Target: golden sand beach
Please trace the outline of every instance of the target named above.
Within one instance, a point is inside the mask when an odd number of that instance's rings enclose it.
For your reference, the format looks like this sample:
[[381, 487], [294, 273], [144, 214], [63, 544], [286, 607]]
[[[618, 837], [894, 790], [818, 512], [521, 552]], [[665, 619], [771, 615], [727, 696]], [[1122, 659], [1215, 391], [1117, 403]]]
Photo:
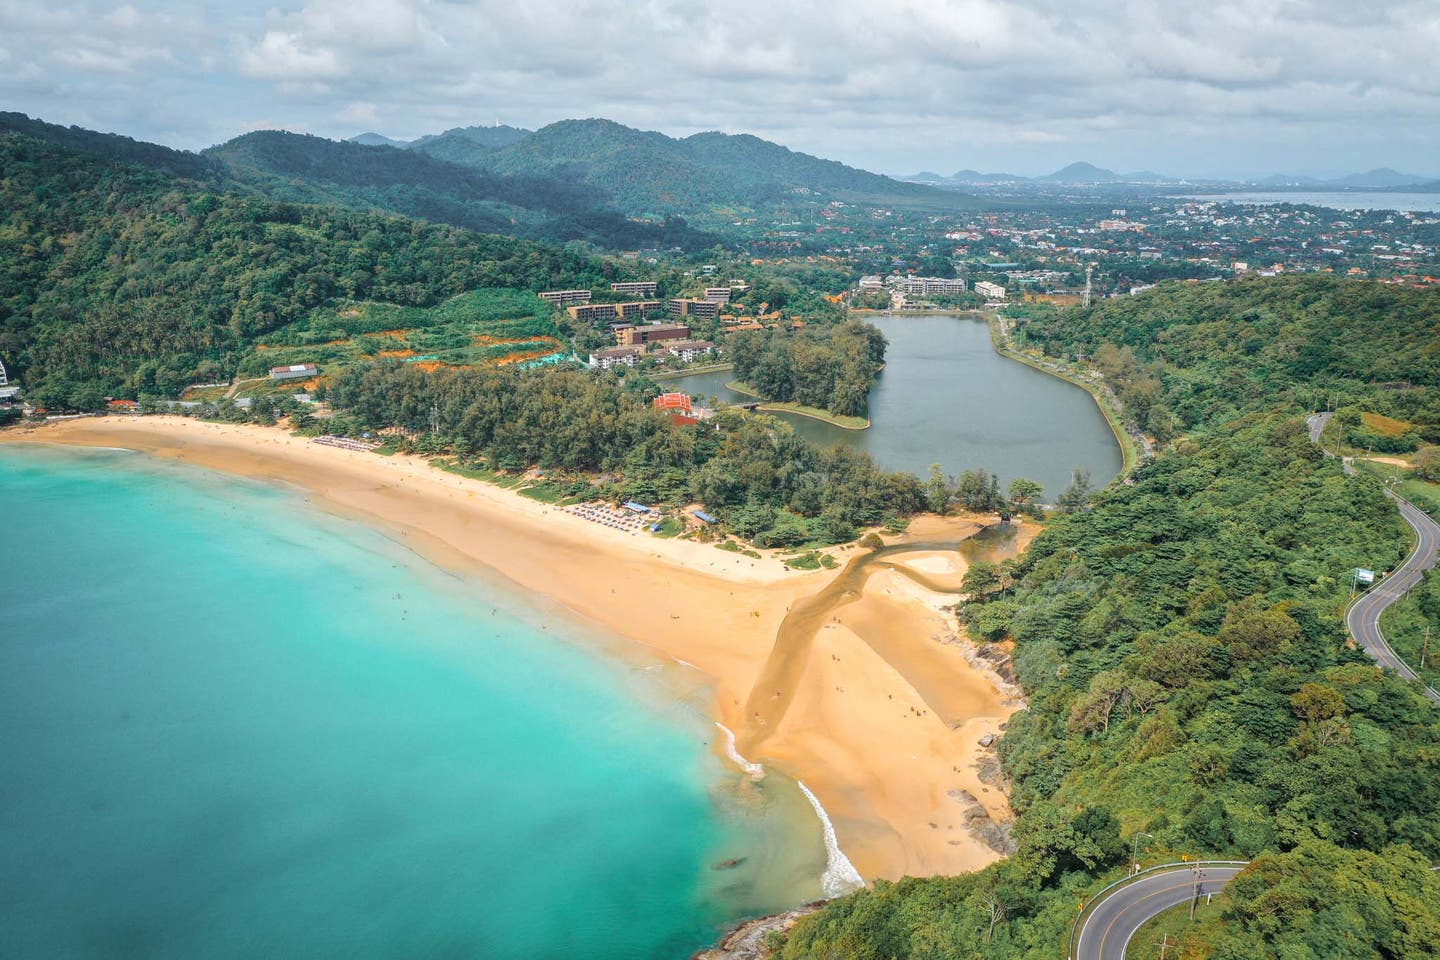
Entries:
[[[447, 473], [416, 457], [391, 457], [324, 446], [275, 428], [202, 422], [175, 417], [82, 418], [0, 432], [0, 441], [122, 448], [301, 489], [317, 506], [375, 524], [444, 567], [500, 575], [624, 639], [700, 669], [713, 684], [713, 717], [735, 733], [738, 749], [751, 761], [781, 770], [811, 787], [834, 823], [840, 846], [866, 880], [975, 870], [999, 856], [966, 829], [966, 804], [956, 801], [956, 791], [967, 791], [998, 821], [1009, 817], [1005, 796], [978, 777], [979, 739], [995, 732], [1019, 704], [1017, 692], [968, 655], [947, 612], [967, 565], [960, 552], [940, 545], [960, 541], [980, 531], [986, 518], [919, 517], [894, 545], [917, 545], [909, 551], [840, 550], [841, 571], [794, 572], [773, 556], [752, 558], [704, 544], [613, 530], [497, 486]], [[1008, 542], [1011, 550], [1022, 548], [1036, 530], [1027, 524]]]

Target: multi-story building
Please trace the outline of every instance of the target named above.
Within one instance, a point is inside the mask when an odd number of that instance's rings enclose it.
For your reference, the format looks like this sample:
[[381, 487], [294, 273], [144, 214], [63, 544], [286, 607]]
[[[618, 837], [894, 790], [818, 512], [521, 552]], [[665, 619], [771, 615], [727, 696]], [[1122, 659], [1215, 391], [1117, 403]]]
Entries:
[[720, 304], [714, 301], [699, 299], [671, 299], [668, 305], [668, 311], [671, 316], [676, 318], [693, 316], [701, 319], [712, 319], [717, 318]]
[[884, 289], [884, 282], [881, 276], [877, 275], [869, 275], [861, 278], [858, 284], [858, 289], [862, 292], [879, 291]]
[[636, 346], [617, 346], [596, 351], [589, 356], [588, 363], [590, 367], [605, 370], [617, 365], [635, 366], [643, 353], [643, 348]]
[[988, 301], [1004, 300], [1006, 295], [1006, 291], [1004, 287], [989, 281], [976, 281], [974, 285], [974, 292]]
[[566, 312], [572, 319], [585, 322], [599, 322], [619, 319], [624, 320], [640, 319], [648, 314], [661, 311], [665, 305], [660, 301], [636, 301], [616, 304], [590, 303], [567, 307]]
[[727, 286], [723, 287], [706, 287], [704, 291], [704, 295], [703, 299], [719, 304], [723, 304], [728, 303], [732, 292], [730, 287]]
[[912, 277], [904, 279], [901, 285], [901, 291], [907, 295], [919, 296], [964, 293], [966, 289], [965, 280], [959, 279], [928, 277]]
[[613, 292], [642, 297], [653, 297], [657, 291], [657, 282], [653, 281], [626, 281], [610, 283], [610, 290]]
[[691, 333], [690, 327], [682, 324], [648, 324], [617, 330], [616, 335], [618, 343], [627, 346], [637, 346], [663, 340], [687, 340]]
[[668, 345], [667, 352], [671, 355], [687, 363], [704, 356], [708, 356], [714, 352], [715, 346], [712, 342], [700, 340], [679, 340]]
[[581, 304], [590, 302], [592, 295], [591, 290], [558, 290], [541, 292], [537, 295], [543, 300], [556, 306], [565, 307], [575, 304]]

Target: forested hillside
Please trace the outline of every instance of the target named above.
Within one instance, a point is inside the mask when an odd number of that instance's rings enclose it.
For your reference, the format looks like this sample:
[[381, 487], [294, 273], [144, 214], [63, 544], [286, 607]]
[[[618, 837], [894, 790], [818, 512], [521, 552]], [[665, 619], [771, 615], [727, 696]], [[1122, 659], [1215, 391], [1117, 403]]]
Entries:
[[299, 205], [215, 192], [208, 185], [12, 133], [0, 137], [0, 357], [26, 383], [26, 397], [41, 405], [93, 407], [107, 394], [172, 396], [184, 384], [231, 375], [239, 358], [256, 340], [332, 300], [377, 301], [405, 306], [432, 306], [458, 293], [482, 287], [536, 289], [604, 282], [614, 270], [597, 259], [525, 242], [370, 213]]
[[1373, 479], [1348, 477], [1310, 444], [1303, 420], [1319, 389], [1344, 388], [1350, 401], [1430, 421], [1440, 310], [1435, 297], [1378, 285], [1303, 279], [1171, 287], [1031, 322], [1025, 335], [1056, 353], [1083, 353], [1107, 361], [1137, 412], [1182, 434], [1172, 449], [1096, 499], [1092, 510], [1056, 519], [1014, 566], [973, 569], [962, 617], [979, 639], [1009, 642], [1030, 706], [1013, 718], [1000, 745], [1017, 813], [1015, 856], [976, 875], [887, 884], [836, 902], [796, 928], [779, 954], [786, 958], [1046, 958], [1061, 956], [1076, 902], [1122, 870], [1134, 844], [1150, 851], [1145, 859], [1223, 856], [1256, 860], [1254, 869], [1235, 882], [1225, 917], [1183, 955], [1226, 959], [1432, 956], [1440, 930], [1440, 879], [1424, 868], [1440, 856], [1440, 713], [1411, 687], [1347, 646], [1341, 618], [1353, 566], [1389, 569], [1408, 549], [1407, 531]]
[[693, 250], [713, 246], [718, 238], [689, 228], [683, 220], [673, 218], [655, 222], [635, 221], [610, 208], [608, 195], [577, 181], [538, 173], [500, 174], [431, 157], [427, 148], [408, 150], [364, 145], [278, 131], [262, 131], [243, 135], [204, 153], [234, 176], [277, 200], [337, 204], [364, 209], [376, 209], [479, 231], [556, 242], [585, 239], [611, 248], [672, 247]]
[[372, 146], [276, 131], [258, 131], [198, 154], [133, 140], [127, 137], [50, 124], [15, 113], [0, 113], [0, 131], [21, 134], [116, 161], [133, 163], [203, 183], [209, 191], [290, 202], [335, 205], [363, 211], [387, 212], [465, 228], [546, 242], [586, 241], [608, 249], [662, 248], [705, 249], [716, 245], [718, 237], [691, 228], [680, 218], [645, 220], [626, 217], [609, 205], [606, 194], [584, 184], [538, 174], [511, 176], [483, 171], [432, 157], [423, 152]]

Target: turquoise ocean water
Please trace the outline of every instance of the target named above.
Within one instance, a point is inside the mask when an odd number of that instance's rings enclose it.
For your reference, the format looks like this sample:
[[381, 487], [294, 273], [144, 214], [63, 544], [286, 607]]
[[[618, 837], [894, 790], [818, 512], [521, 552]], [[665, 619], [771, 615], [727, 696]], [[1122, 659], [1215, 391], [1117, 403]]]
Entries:
[[774, 776], [750, 783], [708, 750], [714, 731], [697, 708], [705, 696], [680, 668], [606, 656], [582, 627], [498, 584], [462, 580], [434, 567], [369, 527], [313, 510], [292, 492], [116, 451], [70, 451], [0, 448], [0, 958], [242, 958], [270, 957], [683, 958], [736, 916], [783, 908], [817, 895], [825, 857], [821, 828], [793, 783]]

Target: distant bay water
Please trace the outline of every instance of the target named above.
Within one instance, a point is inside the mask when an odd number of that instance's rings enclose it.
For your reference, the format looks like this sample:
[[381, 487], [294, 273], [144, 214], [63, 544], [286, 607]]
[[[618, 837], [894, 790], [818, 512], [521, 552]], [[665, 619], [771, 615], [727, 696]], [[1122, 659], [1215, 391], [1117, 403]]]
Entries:
[[223, 958], [291, 957], [682, 958], [736, 917], [790, 906], [818, 894], [826, 857], [821, 827], [795, 784], [774, 776], [753, 784], [715, 756], [705, 742], [717, 733], [697, 708], [705, 695], [680, 667], [606, 657], [581, 627], [496, 585], [453, 578], [369, 527], [315, 511], [291, 492], [122, 452], [0, 448], [0, 527], [5, 538], [0, 610], [0, 956], [7, 958]]
[[1412, 212], [1440, 212], [1440, 193], [1365, 192], [1351, 191], [1306, 192], [1298, 191], [1260, 191], [1219, 194], [1205, 194], [1183, 195], [1179, 199], [1236, 203], [1310, 205], [1346, 211], [1363, 210], [1392, 210]]

